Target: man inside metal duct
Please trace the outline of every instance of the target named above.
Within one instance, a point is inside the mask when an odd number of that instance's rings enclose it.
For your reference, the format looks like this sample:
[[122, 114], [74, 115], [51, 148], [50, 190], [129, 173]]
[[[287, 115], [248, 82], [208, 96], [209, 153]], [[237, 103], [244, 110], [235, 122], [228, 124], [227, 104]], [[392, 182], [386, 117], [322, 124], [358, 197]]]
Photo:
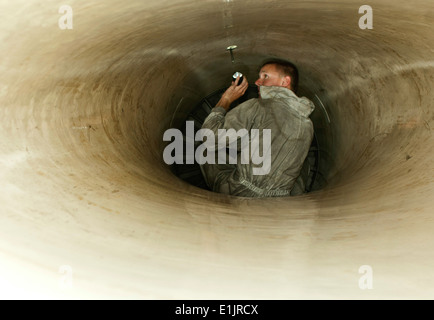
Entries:
[[[303, 178], [301, 172], [311, 144], [314, 132], [313, 125], [309, 117], [314, 109], [314, 104], [308, 99], [304, 97], [300, 98], [295, 94], [298, 84], [298, 71], [295, 65], [287, 61], [274, 59], [266, 61], [260, 68], [259, 77], [255, 83], [259, 91], [259, 98], [251, 99], [246, 101], [229, 111], [231, 104], [245, 93], [248, 87], [248, 80], [244, 77], [239, 85], [239, 76], [223, 94], [221, 98], [203, 123], [202, 129], [210, 129], [216, 137], [225, 130], [233, 129], [237, 132], [235, 148], [240, 155], [241, 148], [242, 132], [252, 132], [255, 128], [259, 134], [259, 141], [262, 141], [262, 158], [268, 151], [271, 155], [270, 167], [262, 173], [256, 174], [259, 164], [253, 157], [253, 148], [252, 136], [249, 137], [248, 143], [251, 151], [249, 161], [242, 161], [242, 157], [238, 156], [235, 164], [218, 162], [201, 164], [201, 171], [210, 189], [221, 193], [247, 197], [271, 197], [297, 195], [304, 192]], [[268, 128], [271, 133], [270, 146], [265, 147], [264, 133]], [[223, 141], [226, 149], [226, 136]], [[216, 143], [216, 149], [222, 147]]]

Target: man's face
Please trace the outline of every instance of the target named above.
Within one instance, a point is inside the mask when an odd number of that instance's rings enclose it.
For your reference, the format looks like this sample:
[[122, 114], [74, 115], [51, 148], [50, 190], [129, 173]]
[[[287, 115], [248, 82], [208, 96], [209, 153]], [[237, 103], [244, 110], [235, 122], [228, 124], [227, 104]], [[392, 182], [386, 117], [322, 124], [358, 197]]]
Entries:
[[285, 85], [284, 77], [278, 70], [275, 64], [270, 64], [263, 67], [262, 67], [259, 73], [259, 77], [255, 82], [259, 89], [260, 86], [279, 86], [284, 87]]

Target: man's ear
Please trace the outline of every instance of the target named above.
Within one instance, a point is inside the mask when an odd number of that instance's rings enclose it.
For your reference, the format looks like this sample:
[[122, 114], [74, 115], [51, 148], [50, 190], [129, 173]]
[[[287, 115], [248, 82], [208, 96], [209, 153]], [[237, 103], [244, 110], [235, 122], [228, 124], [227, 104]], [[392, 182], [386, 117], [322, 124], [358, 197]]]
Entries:
[[289, 76], [284, 76], [282, 79], [282, 86], [283, 86], [290, 89], [291, 87], [291, 77]]

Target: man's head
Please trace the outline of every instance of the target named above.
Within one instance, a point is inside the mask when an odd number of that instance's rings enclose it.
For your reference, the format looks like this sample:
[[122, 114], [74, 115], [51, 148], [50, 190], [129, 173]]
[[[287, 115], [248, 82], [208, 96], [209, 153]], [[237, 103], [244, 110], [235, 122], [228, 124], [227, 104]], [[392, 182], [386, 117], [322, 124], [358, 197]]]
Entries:
[[285, 87], [291, 90], [296, 93], [298, 85], [298, 71], [295, 65], [290, 62], [283, 60], [276, 59], [272, 60], [269, 60], [262, 64], [261, 68], [259, 72], [259, 79], [254, 83], [258, 86], [276, 86]]

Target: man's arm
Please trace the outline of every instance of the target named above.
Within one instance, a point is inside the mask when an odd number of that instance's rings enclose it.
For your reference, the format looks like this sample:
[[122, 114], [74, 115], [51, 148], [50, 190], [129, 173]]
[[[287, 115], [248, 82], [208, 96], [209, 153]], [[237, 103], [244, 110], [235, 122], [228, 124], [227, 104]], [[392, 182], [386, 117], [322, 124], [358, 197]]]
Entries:
[[203, 124], [202, 128], [211, 129], [216, 136], [218, 129], [224, 128], [225, 120], [225, 116], [230, 107], [233, 102], [244, 94], [248, 87], [248, 83], [245, 76], [242, 83], [238, 86], [239, 76], [232, 84], [223, 94], [219, 101], [205, 120]]
[[[226, 117], [226, 114], [232, 102], [233, 102], [244, 94], [248, 87], [247, 80], [243, 79], [242, 84], [237, 87], [238, 77], [225, 92], [219, 101], [205, 120], [202, 126], [202, 129], [208, 129], [212, 131], [217, 139], [215, 147], [220, 148], [219, 138], [226, 139], [227, 136], [232, 141], [231, 136], [235, 135], [236, 139], [236, 147], [238, 152], [243, 145], [237, 141], [244, 140], [243, 136], [247, 135], [250, 128], [250, 112], [246, 112], [246, 108], [233, 110]], [[232, 130], [236, 131], [225, 131], [222, 137], [219, 136], [219, 129]], [[239, 130], [244, 129], [244, 132]], [[245, 104], [249, 102], [244, 102]]]

